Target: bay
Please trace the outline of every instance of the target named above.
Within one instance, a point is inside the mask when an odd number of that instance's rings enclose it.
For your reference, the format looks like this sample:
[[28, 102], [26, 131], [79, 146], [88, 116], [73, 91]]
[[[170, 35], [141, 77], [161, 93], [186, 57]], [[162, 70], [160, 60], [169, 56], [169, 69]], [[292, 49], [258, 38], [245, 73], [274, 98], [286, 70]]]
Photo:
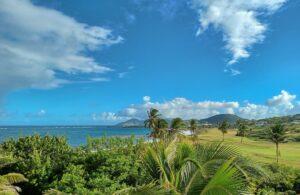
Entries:
[[0, 143], [8, 139], [12, 138], [16, 139], [16, 138], [38, 134], [42, 136], [48, 135], [63, 136], [67, 138], [68, 142], [71, 146], [75, 146], [84, 145], [88, 137], [99, 137], [108, 136], [106, 137], [114, 136], [129, 137], [127, 136], [144, 137], [146, 138], [149, 133], [149, 129], [132, 127], [133, 128], [125, 128], [113, 126], [0, 126]]

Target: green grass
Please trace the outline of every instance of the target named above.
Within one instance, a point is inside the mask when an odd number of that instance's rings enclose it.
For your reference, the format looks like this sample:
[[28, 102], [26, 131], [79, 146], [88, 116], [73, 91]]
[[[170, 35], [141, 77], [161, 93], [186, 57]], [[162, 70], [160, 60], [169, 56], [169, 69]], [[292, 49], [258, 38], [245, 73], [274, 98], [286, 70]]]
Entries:
[[[275, 149], [275, 145], [271, 142], [259, 140], [255, 140], [251, 139], [245, 137], [242, 144], [240, 141], [240, 137], [235, 136], [236, 132], [235, 130], [230, 130], [226, 135], [225, 133], [225, 138], [224, 143], [231, 145], [236, 146], [240, 152], [244, 155], [252, 158], [258, 161], [263, 162], [269, 163], [276, 162]], [[279, 145], [280, 153], [281, 155], [279, 159], [279, 163], [294, 167], [296, 168], [300, 168], [300, 142], [290, 142], [288, 143], [284, 143]], [[222, 136], [221, 132], [216, 129], [208, 129], [207, 131], [199, 135], [199, 141], [205, 142], [212, 141], [222, 141]]]

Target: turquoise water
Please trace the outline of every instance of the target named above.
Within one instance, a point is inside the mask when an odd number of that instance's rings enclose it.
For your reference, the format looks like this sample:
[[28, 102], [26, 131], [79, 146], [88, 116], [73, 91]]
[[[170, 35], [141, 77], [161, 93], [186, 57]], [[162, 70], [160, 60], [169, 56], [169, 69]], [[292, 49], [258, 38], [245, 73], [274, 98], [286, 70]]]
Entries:
[[147, 137], [149, 130], [145, 128], [125, 128], [109, 126], [0, 126], [0, 143], [10, 138], [16, 138], [30, 135], [39, 134], [43, 136], [49, 134], [47, 135], [65, 136], [67, 139], [69, 144], [73, 146], [77, 146], [85, 144], [88, 136], [92, 137], [113, 136], [129, 136], [133, 135], [136, 137]]

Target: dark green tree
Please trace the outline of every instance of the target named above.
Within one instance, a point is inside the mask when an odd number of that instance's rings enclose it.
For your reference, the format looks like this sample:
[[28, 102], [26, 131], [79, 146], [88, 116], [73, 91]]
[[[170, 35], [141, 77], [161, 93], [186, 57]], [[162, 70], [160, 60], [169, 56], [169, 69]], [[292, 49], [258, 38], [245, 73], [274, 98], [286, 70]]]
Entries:
[[168, 127], [168, 122], [164, 119], [158, 119], [157, 124], [157, 128], [160, 129], [167, 129]]
[[171, 126], [170, 124], [171, 129], [175, 132], [179, 130], [179, 129], [184, 127], [185, 126], [184, 122], [181, 118], [177, 117], [179, 118], [174, 118], [171, 122]]
[[279, 144], [285, 141], [286, 137], [286, 130], [283, 124], [282, 123], [278, 123], [276, 124], [270, 128], [269, 133], [269, 138], [274, 144], [275, 142], [276, 148], [276, 161], [278, 164], [279, 156]]
[[155, 138], [160, 137], [158, 136], [162, 133], [160, 133], [160, 128], [158, 126], [159, 121], [158, 123], [159, 119], [160, 121], [160, 115], [158, 110], [153, 108], [152, 108], [148, 111], [147, 112], [147, 117], [148, 117], [144, 122], [146, 128], [150, 128], [152, 131], [150, 136], [154, 137]]
[[219, 125], [218, 129], [222, 132], [223, 137], [222, 140], [223, 142], [224, 140], [224, 134], [227, 133], [228, 130], [230, 126], [228, 122], [225, 120]]
[[196, 129], [197, 131], [198, 126], [197, 125], [197, 121], [195, 119], [191, 119], [189, 122], [189, 127], [191, 131], [193, 134], [194, 136]]
[[241, 137], [241, 143], [243, 142], [243, 138], [247, 135], [248, 129], [248, 128], [245, 122], [241, 120], [238, 120], [236, 124], [237, 130], [237, 135]]

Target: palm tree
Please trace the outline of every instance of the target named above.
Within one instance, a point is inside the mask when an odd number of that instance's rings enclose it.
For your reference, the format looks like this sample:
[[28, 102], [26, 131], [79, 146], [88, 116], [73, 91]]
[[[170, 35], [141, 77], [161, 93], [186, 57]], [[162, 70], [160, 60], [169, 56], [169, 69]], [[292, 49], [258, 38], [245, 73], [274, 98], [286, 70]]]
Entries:
[[189, 122], [189, 127], [193, 134], [195, 134], [195, 132], [197, 129], [197, 121], [195, 119], [191, 119]]
[[148, 119], [146, 119], [144, 123], [146, 128], [148, 128], [152, 129], [151, 137], [152, 135], [154, 138], [158, 137], [159, 133], [158, 122], [160, 115], [158, 110], [153, 108], [151, 108], [148, 112], [147, 110]]
[[276, 148], [276, 160], [278, 164], [279, 156], [279, 144], [285, 141], [286, 137], [286, 130], [283, 124], [279, 123], [277, 123], [277, 124], [271, 127], [269, 131], [269, 138], [274, 144], [275, 142]]
[[218, 129], [222, 132], [223, 137], [222, 141], [224, 141], [224, 134], [227, 133], [227, 129], [228, 130], [230, 126], [228, 122], [225, 120], [219, 125]]
[[159, 118], [157, 121], [157, 128], [163, 130], [163, 129], [167, 129], [168, 127], [168, 122], [164, 119]]
[[238, 129], [237, 134], [239, 136], [241, 136], [241, 143], [243, 142], [243, 138], [246, 136], [248, 129], [245, 123], [246, 122], [244, 122], [240, 120], [238, 120], [236, 126], [237, 124], [237, 131]]
[[239, 154], [231, 146], [225, 146], [220, 143], [215, 143], [207, 145], [195, 145], [183, 143], [178, 143], [176, 139], [169, 143], [158, 142], [147, 148], [142, 160], [144, 166], [147, 172], [151, 177], [152, 182], [154, 182], [165, 190], [166, 194], [201, 194], [205, 195], [214, 194], [247, 194], [249, 190], [248, 169], [250, 174], [255, 173], [254, 168], [250, 169], [246, 161], [240, 160]]
[[172, 130], [176, 132], [178, 130], [184, 126], [184, 121], [180, 118], [175, 118], [171, 121], [171, 125], [170, 126]]

